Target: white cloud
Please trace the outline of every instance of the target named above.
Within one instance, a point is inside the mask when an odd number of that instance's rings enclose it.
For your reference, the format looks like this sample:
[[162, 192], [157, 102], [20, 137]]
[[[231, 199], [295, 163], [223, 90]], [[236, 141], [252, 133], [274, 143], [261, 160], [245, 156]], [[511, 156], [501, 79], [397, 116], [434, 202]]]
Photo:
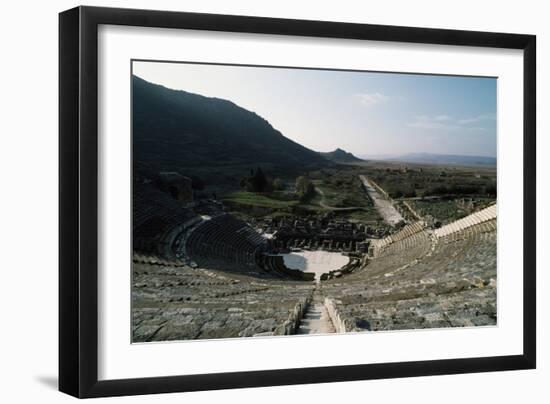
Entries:
[[[423, 115], [421, 116], [416, 116], [414, 122], [408, 124], [409, 127], [425, 129], [432, 129], [449, 130], [456, 129], [457, 125], [450, 122], [450, 117], [441, 115], [434, 117]], [[445, 117], [445, 119], [441, 118]]]
[[378, 92], [374, 92], [376, 93], [363, 93], [355, 94], [355, 96], [363, 106], [368, 107], [378, 104], [386, 102], [391, 98]]
[[[414, 121], [408, 124], [409, 127], [425, 129], [434, 129], [450, 131], [456, 130], [479, 131], [487, 130], [487, 128], [483, 126], [483, 122], [494, 120], [496, 116], [493, 114], [484, 114], [473, 117], [469, 117], [460, 119], [455, 119], [448, 115], [442, 115], [430, 116], [424, 115], [416, 116]], [[475, 126], [470, 125], [475, 123], [479, 124]]]
[[483, 122], [481, 121], [495, 120], [496, 118], [494, 114], [482, 114], [477, 116], [463, 119], [462, 119], [457, 122], [462, 125], [467, 125], [469, 124]]

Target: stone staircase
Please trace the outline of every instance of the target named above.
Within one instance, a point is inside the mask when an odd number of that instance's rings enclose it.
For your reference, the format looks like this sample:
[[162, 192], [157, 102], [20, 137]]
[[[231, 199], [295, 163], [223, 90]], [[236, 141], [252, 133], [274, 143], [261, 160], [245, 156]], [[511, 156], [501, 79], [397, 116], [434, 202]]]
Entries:
[[317, 288], [314, 292], [313, 298], [305, 314], [300, 323], [296, 334], [300, 335], [307, 334], [322, 334], [335, 333], [336, 331], [333, 325], [328, 312], [324, 304], [324, 301]]

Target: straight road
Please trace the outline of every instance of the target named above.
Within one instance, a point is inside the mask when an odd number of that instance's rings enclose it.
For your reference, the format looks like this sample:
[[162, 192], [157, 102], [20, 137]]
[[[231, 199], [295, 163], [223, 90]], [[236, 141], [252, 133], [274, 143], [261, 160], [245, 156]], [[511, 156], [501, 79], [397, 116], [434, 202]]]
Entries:
[[399, 222], [404, 220], [400, 213], [397, 210], [390, 201], [384, 198], [369, 181], [364, 175], [359, 175], [359, 177], [364, 186], [366, 191], [373, 201], [375, 207], [379, 213], [386, 222], [393, 227]]

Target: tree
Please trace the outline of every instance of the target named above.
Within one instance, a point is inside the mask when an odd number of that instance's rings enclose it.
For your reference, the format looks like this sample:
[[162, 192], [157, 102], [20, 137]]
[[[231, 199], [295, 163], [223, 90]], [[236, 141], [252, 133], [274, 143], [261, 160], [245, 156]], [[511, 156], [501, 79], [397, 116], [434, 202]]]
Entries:
[[299, 176], [296, 180], [295, 186], [296, 190], [296, 193], [300, 196], [304, 195], [306, 191], [307, 185], [309, 183], [309, 179], [307, 177], [303, 176]]
[[296, 192], [302, 202], [314, 196], [315, 194], [315, 187], [308, 177], [304, 176], [299, 176], [296, 181]]
[[249, 192], [269, 192], [273, 189], [272, 184], [260, 167], [258, 167], [251, 177], [246, 180], [246, 187]]

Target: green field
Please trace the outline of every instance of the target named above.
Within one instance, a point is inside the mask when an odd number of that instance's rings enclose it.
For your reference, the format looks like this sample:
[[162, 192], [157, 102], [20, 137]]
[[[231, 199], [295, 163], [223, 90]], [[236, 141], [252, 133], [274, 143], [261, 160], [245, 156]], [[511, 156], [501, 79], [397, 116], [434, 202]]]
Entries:
[[232, 193], [226, 196], [223, 201], [230, 204], [235, 204], [245, 206], [266, 208], [275, 209], [285, 209], [300, 204], [298, 200], [293, 198], [291, 194], [275, 192], [269, 194], [265, 193], [258, 193], [241, 191]]
[[378, 223], [381, 219], [370, 200], [361, 188], [361, 185], [354, 170], [333, 170], [328, 174], [324, 172], [318, 172], [310, 173], [310, 177], [317, 190], [315, 195], [305, 200], [300, 200], [292, 189], [267, 193], [259, 193], [244, 191], [229, 193], [223, 198], [223, 202], [232, 213], [242, 218], [251, 217], [262, 217], [295, 216], [299, 217], [322, 214], [332, 212], [338, 217], [356, 221]]

